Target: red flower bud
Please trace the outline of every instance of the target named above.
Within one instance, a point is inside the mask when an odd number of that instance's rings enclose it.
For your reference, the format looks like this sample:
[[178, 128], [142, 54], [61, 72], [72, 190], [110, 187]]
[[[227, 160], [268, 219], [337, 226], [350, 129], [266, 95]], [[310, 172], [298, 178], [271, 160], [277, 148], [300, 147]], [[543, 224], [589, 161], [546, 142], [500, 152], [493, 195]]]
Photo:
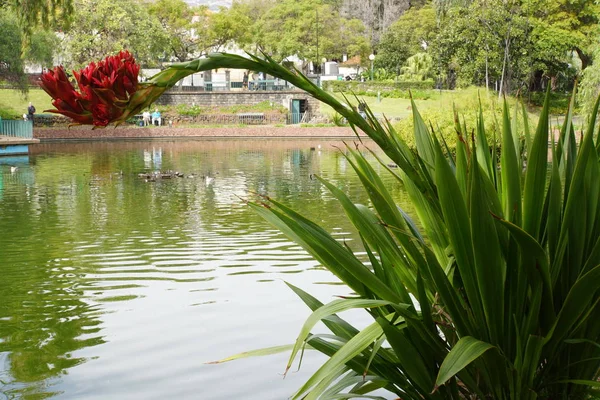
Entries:
[[130, 99], [138, 89], [139, 85], [138, 81], [139, 67], [134, 58], [128, 51], [122, 51], [118, 54], [107, 58], [96, 63], [93, 62], [80, 71], [73, 71], [79, 91], [76, 90], [68, 79], [62, 67], [56, 67], [42, 75], [40, 86], [54, 99], [53, 104], [57, 110], [46, 110], [67, 116], [82, 124], [92, 124], [96, 126], [105, 126], [112, 122], [118, 122], [131, 112], [125, 113]]

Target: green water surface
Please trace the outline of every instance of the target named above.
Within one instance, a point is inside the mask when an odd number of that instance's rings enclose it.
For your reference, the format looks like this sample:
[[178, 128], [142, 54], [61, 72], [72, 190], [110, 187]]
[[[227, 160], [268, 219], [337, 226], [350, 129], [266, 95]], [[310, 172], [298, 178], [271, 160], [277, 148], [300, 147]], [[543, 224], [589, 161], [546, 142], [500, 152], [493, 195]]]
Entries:
[[[349, 291], [298, 247], [250, 211], [244, 202], [259, 193], [279, 199], [323, 226], [335, 236], [360, 252], [355, 234], [335, 200], [313, 176], [319, 174], [345, 190], [355, 202], [369, 204], [359, 182], [336, 147], [342, 142], [315, 140], [155, 141], [56, 143], [35, 145], [13, 174], [9, 165], [0, 164], [0, 398], [144, 399], [187, 398], [208, 399], [286, 399], [323, 360], [319, 355], [306, 355], [302, 369], [282, 380], [287, 354], [248, 359], [220, 365], [204, 364], [245, 350], [292, 343], [309, 311], [286, 286], [284, 280], [299, 286], [326, 302]], [[186, 177], [148, 182], [137, 175], [154, 171], [179, 171]], [[404, 199], [400, 184], [386, 174], [386, 180], [397, 199]], [[369, 320], [358, 314], [352, 317], [360, 324]]]

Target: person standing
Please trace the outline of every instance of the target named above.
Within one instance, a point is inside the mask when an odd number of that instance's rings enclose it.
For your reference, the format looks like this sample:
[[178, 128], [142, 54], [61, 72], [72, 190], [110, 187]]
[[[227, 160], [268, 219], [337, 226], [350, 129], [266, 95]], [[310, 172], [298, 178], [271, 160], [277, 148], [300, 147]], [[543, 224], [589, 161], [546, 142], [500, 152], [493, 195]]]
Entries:
[[248, 88], [248, 72], [244, 72], [243, 77], [243, 90], [247, 90]]
[[36, 111], [35, 107], [33, 106], [32, 102], [30, 102], [27, 110], [28, 112], [27, 111], [28, 121], [29, 119], [32, 123], [32, 126], [34, 123], [34, 115]]
[[151, 116], [150, 112], [147, 110], [145, 111], [144, 111], [142, 115], [143, 119], [143, 124], [144, 126], [148, 126], [150, 124]]

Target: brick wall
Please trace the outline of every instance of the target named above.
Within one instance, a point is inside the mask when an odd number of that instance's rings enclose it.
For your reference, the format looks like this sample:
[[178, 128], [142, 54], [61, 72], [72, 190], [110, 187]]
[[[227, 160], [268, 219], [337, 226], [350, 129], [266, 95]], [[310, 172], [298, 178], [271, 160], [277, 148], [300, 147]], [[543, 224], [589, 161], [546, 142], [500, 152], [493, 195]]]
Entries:
[[289, 109], [292, 99], [300, 99], [307, 100], [307, 112], [314, 114], [318, 113], [320, 108], [320, 102], [303, 92], [297, 91], [259, 91], [211, 92], [181, 92], [179, 93], [171, 91], [163, 94], [157, 101], [156, 104], [165, 105], [175, 105], [182, 104], [204, 106], [215, 106], [250, 105], [256, 104], [267, 101], [282, 105]]
[[[81, 126], [68, 129], [34, 127], [34, 138], [44, 141], [51, 140], [66, 140], [70, 139], [87, 140], [135, 139], [174, 138], [216, 138], [220, 139], [233, 138], [343, 138], [352, 139], [357, 137], [350, 127], [336, 127], [308, 128], [287, 126], [283, 127], [273, 127], [261, 126], [202, 128], [136, 127], [131, 126], [109, 127], [102, 129], [94, 129], [89, 126]], [[365, 137], [364, 133], [359, 135]]]

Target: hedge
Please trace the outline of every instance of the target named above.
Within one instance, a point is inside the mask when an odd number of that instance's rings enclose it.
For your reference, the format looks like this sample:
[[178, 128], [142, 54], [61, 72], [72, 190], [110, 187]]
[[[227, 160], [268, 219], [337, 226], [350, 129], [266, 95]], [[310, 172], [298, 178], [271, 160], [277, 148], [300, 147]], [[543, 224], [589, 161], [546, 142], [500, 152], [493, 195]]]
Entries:
[[408, 81], [386, 82], [371, 81], [367, 82], [351, 81], [324, 81], [323, 86], [325, 90], [337, 92], [367, 92], [388, 91], [397, 90], [420, 89], [418, 90], [434, 89], [435, 83], [431, 80], [426, 81]]

